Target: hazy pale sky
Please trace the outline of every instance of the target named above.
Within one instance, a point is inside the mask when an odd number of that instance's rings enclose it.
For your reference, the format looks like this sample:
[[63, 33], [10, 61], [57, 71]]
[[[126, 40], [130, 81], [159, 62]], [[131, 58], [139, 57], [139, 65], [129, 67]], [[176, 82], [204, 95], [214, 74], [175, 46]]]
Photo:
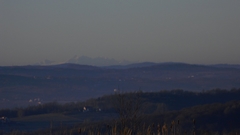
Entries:
[[141, 61], [164, 62], [183, 62], [197, 64], [214, 64], [219, 63], [240, 64], [240, 0], [0, 0], [0, 65], [21, 65], [32, 64], [47, 59], [59, 62], [65, 61], [76, 55], [83, 55], [91, 57], [102, 57], [113, 58], [118, 60]]

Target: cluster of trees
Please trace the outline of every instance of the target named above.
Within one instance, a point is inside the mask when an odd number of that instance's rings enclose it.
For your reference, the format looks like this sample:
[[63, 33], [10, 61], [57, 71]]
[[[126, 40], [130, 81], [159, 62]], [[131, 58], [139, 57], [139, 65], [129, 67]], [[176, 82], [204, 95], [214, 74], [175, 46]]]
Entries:
[[206, 130], [211, 131], [225, 132], [227, 131], [229, 132], [233, 130], [239, 130], [240, 121], [239, 117], [240, 109], [240, 101], [230, 101], [226, 103], [217, 103], [201, 105], [196, 106], [188, 108], [185, 108], [181, 110], [168, 112], [169, 113], [156, 114], [152, 114], [147, 116], [143, 121], [147, 122], [148, 123], [152, 123], [167, 122], [168, 125], [171, 125], [171, 120], [179, 121], [183, 130], [190, 130], [192, 127], [192, 119], [196, 120], [196, 127], [198, 131]]

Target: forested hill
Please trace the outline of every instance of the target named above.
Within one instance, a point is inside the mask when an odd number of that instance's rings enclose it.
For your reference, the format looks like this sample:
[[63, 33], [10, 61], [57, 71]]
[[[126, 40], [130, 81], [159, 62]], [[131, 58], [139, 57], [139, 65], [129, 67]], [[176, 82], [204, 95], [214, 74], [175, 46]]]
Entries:
[[[141, 125], [150, 125], [154, 132], [157, 128], [151, 125], [161, 125], [166, 124], [169, 128], [175, 126], [179, 129], [179, 132], [190, 132], [194, 129], [197, 133], [202, 134], [207, 132], [211, 134], [214, 132], [233, 132], [239, 130], [239, 118], [238, 116], [240, 112], [240, 89], [223, 90], [219, 89], [215, 89], [213, 90], [198, 92], [192, 92], [180, 90], [176, 90], [156, 92], [140, 92], [142, 91], [127, 93], [118, 93], [88, 100], [84, 102], [75, 102], [64, 104], [60, 104], [55, 102], [34, 106], [30, 106], [25, 108], [5, 109], [0, 110], [0, 115], [13, 119], [17, 122], [18, 120], [22, 122], [28, 123], [29, 119], [34, 119], [42, 121], [47, 118], [52, 117], [69, 118], [64, 122], [80, 122], [82, 127], [88, 129], [89, 124], [91, 130], [96, 129], [100, 127], [104, 127], [104, 124], [114, 125], [116, 121], [113, 123], [109, 123], [111, 119], [117, 119], [122, 114], [117, 110], [119, 110], [125, 113], [127, 118], [131, 117], [132, 108], [136, 107], [136, 111], [140, 114], [137, 118]], [[49, 120], [46, 120], [44, 126], [49, 126]], [[24, 130], [28, 126], [22, 126], [20, 130]], [[88, 122], [84, 124], [83, 120], [88, 120]], [[98, 121], [99, 125], [92, 125]], [[59, 129], [53, 132], [61, 131], [60, 126]], [[174, 126], [171, 121], [176, 121]], [[105, 117], [101, 120], [100, 116]], [[194, 119], [195, 123], [192, 123]]]
[[[192, 107], [198, 105], [202, 105], [216, 103], [224, 103], [235, 100], [236, 101], [240, 101], [240, 89], [233, 89], [229, 90], [219, 89], [215, 89], [211, 90], [203, 91], [199, 92], [195, 92], [180, 90], [161, 91], [159, 92], [135, 92], [122, 94], [126, 96], [124, 97], [138, 96], [138, 99], [142, 102], [143, 108], [149, 108], [148, 104], [151, 104], [151, 113], [159, 111], [158, 109], [158, 105], [164, 105], [166, 111], [180, 110], [184, 108]], [[114, 95], [111, 95], [100, 97], [94, 100], [92, 99], [87, 101], [86, 103], [89, 104], [105, 103], [106, 105], [110, 101], [117, 98], [117, 94], [112, 94]], [[145, 105], [147, 106], [145, 107], [143, 106]]]
[[[51, 113], [68, 113], [79, 112], [84, 106], [88, 106], [95, 109], [92, 110], [96, 110], [100, 107], [102, 111], [109, 112], [115, 112], [116, 104], [117, 100], [122, 100], [138, 103], [141, 109], [141, 112], [145, 114], [154, 114], [163, 113], [171, 111], [176, 111], [195, 106], [202, 105], [217, 103], [224, 103], [232, 101], [240, 101], [240, 89], [223, 90], [219, 89], [210, 90], [201, 92], [194, 92], [179, 90], [175, 90], [155, 92], [141, 92], [141, 91], [126, 93], [117, 93], [110, 95], [106, 95], [101, 97], [95, 98], [90, 99], [83, 102], [74, 102], [63, 104], [56, 102], [52, 102], [40, 105], [26, 107], [21, 109], [26, 116], [31, 115]], [[3, 109], [0, 112], [1, 115], [11, 117], [18, 117], [18, 112], [19, 108], [14, 109]]]

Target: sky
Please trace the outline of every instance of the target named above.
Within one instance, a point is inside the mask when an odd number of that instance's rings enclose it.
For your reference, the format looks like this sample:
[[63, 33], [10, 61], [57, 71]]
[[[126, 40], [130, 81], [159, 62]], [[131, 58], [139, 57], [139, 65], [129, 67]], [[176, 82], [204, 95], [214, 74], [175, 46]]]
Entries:
[[46, 59], [58, 62], [64, 62], [76, 55], [80, 56], [113, 58], [117, 60], [124, 60], [144, 62], [144, 61], [155, 62], [180, 62], [196, 64], [240, 64], [240, 0], [140, 0], [0, 0], [0, 66], [17, 65], [26, 65], [35, 63]]

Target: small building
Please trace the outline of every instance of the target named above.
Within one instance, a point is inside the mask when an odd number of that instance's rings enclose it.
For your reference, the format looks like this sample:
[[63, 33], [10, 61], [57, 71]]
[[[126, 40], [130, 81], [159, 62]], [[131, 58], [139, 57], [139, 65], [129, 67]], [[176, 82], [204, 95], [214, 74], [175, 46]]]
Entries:
[[90, 110], [88, 108], [84, 106], [83, 108], [83, 112], [88, 112]]
[[2, 117], [0, 118], [1, 124], [3, 124], [10, 123], [10, 119], [9, 119], [6, 117]]
[[[82, 109], [83, 112], [96, 112], [96, 109], [90, 106], [84, 106]], [[99, 109], [98, 108], [98, 110], [99, 110]]]

